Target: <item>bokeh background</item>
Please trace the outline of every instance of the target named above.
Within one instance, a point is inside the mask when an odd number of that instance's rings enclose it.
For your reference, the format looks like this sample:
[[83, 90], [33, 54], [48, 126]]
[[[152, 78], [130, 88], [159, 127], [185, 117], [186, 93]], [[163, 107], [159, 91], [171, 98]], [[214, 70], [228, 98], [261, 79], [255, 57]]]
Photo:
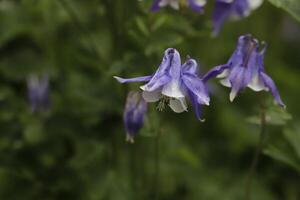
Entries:
[[[176, 11], [167, 8], [155, 13], [148, 12], [152, 1], [96, 0], [0, 0], [0, 172], [0, 199], [13, 200], [108, 200], [181, 199], [226, 200], [245, 199], [245, 183], [252, 158], [258, 142], [260, 102], [267, 104], [266, 142], [252, 181], [252, 197], [256, 200], [300, 200], [300, 83], [300, 24], [287, 13], [266, 1], [246, 19], [226, 23], [218, 38], [211, 37], [211, 13], [213, 2], [209, 2], [204, 16], [187, 9]], [[158, 112], [155, 105], [150, 105], [145, 124], [132, 145], [125, 142], [125, 132], [121, 118], [127, 93], [131, 90], [139, 90], [138, 84], [121, 85], [113, 79], [113, 75], [129, 77], [151, 74], [159, 64], [166, 48], [173, 47], [180, 51], [183, 61], [188, 54], [200, 63], [202, 74], [216, 65], [225, 63], [235, 48], [238, 35], [249, 33], [269, 44], [265, 60], [266, 71], [275, 81], [287, 108], [283, 110], [274, 104], [270, 93], [256, 93], [248, 89], [242, 92], [233, 103], [229, 102], [229, 89], [219, 85], [216, 80], [210, 81], [211, 95], [211, 106], [203, 108], [204, 123], [197, 121], [192, 111], [180, 114], [172, 113], [168, 108], [162, 112]], [[28, 102], [26, 80], [30, 74], [49, 74], [51, 107], [48, 111], [32, 113]]]

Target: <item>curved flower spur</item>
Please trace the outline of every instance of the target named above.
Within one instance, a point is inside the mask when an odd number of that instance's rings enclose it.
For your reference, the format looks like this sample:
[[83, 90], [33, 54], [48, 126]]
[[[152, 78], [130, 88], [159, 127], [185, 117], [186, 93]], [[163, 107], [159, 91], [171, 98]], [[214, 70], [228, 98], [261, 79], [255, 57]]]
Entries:
[[204, 7], [206, 3], [206, 0], [154, 0], [154, 1], [150, 10], [153, 12], [155, 12], [161, 9], [162, 7], [169, 6], [176, 10], [180, 9], [180, 5], [186, 6], [196, 12], [203, 13], [204, 11]]
[[285, 105], [282, 101], [278, 91], [275, 84], [271, 78], [266, 74], [263, 61], [266, 50], [266, 45], [263, 41], [261, 45], [262, 47], [260, 51], [260, 45], [257, 39], [256, 39], [249, 34], [247, 35], [243, 35], [239, 37], [237, 46], [235, 51], [232, 55], [227, 64], [217, 66], [212, 69], [203, 77], [203, 81], [205, 82], [214, 77], [221, 78], [221, 84], [227, 87], [231, 87], [230, 97], [230, 101], [233, 101], [236, 96], [238, 92], [247, 87], [251, 88], [253, 90], [258, 92], [263, 90], [271, 92], [275, 100], [280, 106], [285, 107]]
[[162, 62], [157, 70], [153, 75], [126, 79], [114, 76], [120, 83], [137, 82], [147, 82], [146, 84], [140, 87], [143, 91], [143, 98], [148, 102], [155, 102], [160, 101], [158, 107], [159, 110], [163, 110], [167, 103], [174, 112], [179, 113], [187, 111], [187, 107], [185, 99], [185, 96], [189, 96], [193, 105], [195, 109], [197, 118], [200, 119], [200, 106], [197, 104], [202, 104], [209, 105], [209, 97], [208, 92], [205, 85], [196, 73], [197, 69], [197, 65], [196, 61], [192, 59], [188, 59], [188, 61], [181, 66], [180, 54], [175, 48], [170, 48], [165, 51], [164, 56]]

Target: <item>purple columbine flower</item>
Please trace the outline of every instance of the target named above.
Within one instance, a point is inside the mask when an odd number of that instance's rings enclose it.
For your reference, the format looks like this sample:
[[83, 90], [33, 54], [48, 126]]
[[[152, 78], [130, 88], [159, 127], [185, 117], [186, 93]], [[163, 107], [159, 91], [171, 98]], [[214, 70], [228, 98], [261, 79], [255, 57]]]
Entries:
[[144, 122], [145, 117], [147, 109], [147, 104], [139, 92], [135, 92], [131, 91], [128, 95], [123, 116], [124, 123], [126, 131], [126, 141], [132, 143], [134, 142], [134, 137], [138, 132], [141, 128]]
[[248, 16], [251, 12], [253, 10], [260, 6], [262, 2], [262, 0], [215, 0], [215, 6], [213, 12], [212, 19], [213, 17], [213, 31], [214, 35], [218, 35], [219, 32], [222, 26], [227, 19], [231, 16], [238, 18], [240, 18]]
[[137, 82], [147, 82], [146, 84], [140, 87], [143, 91], [142, 95], [144, 99], [148, 102], [155, 102], [160, 101], [158, 106], [159, 110], [163, 109], [165, 104], [168, 104], [174, 112], [179, 113], [187, 111], [187, 107], [185, 99], [186, 96], [189, 96], [196, 111], [196, 114], [199, 120], [200, 118], [200, 109], [198, 104], [202, 104], [209, 105], [209, 98], [207, 90], [201, 79], [197, 76], [197, 65], [196, 60], [190, 59], [185, 63], [182, 66], [179, 52], [173, 48], [168, 48], [165, 52], [162, 62], [157, 70], [153, 75], [134, 78], [128, 79], [121, 78], [116, 76], [115, 77], [120, 83]]
[[237, 47], [235, 51], [232, 55], [227, 64], [217, 66], [209, 71], [203, 78], [204, 83], [212, 77], [222, 78], [221, 83], [223, 86], [231, 87], [230, 100], [232, 102], [238, 93], [238, 92], [246, 87], [248, 87], [255, 91], [261, 91], [263, 90], [271, 92], [275, 100], [280, 106], [285, 107], [285, 106], [281, 99], [278, 91], [272, 79], [267, 75], [265, 71], [263, 62], [266, 49], [266, 45], [262, 43], [263, 47], [260, 51], [260, 45], [257, 39], [254, 38], [250, 35], [244, 35], [239, 37]]
[[185, 2], [188, 6], [189, 7], [196, 12], [201, 12], [201, 14], [204, 10], [204, 7], [206, 3], [206, 0], [154, 0], [153, 4], [152, 5], [151, 10], [152, 12], [156, 12], [156, 11], [160, 10], [160, 8], [167, 6], [169, 6], [176, 10], [178, 10], [180, 6], [180, 4], [185, 4]]
[[164, 103], [168, 102], [172, 110], [179, 113], [187, 110], [184, 93], [181, 87], [181, 64], [180, 55], [178, 51], [173, 48], [168, 48], [165, 52], [162, 62], [157, 70], [153, 75], [134, 78], [126, 79], [114, 76], [120, 83], [137, 82], [148, 82], [148, 83], [140, 87], [143, 91], [143, 98], [148, 102], [156, 102], [162, 99], [161, 110], [163, 107]]
[[40, 111], [44, 111], [48, 109], [50, 105], [49, 90], [49, 84], [48, 75], [44, 75], [40, 80], [36, 75], [31, 75], [27, 80], [27, 91], [28, 99], [30, 103], [31, 107], [31, 111], [34, 112]]

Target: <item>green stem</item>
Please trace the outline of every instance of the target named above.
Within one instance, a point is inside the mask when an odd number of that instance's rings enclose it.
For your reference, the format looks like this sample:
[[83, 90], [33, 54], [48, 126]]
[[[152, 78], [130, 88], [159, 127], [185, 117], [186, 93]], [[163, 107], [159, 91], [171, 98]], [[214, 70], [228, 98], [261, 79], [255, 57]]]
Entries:
[[259, 157], [262, 151], [264, 146], [264, 142], [266, 134], [266, 130], [265, 132], [266, 126], [266, 117], [265, 108], [262, 107], [261, 116], [261, 118], [260, 131], [258, 144], [256, 149], [255, 152], [252, 162], [250, 166], [246, 183], [246, 200], [251, 200], [251, 186], [253, 177], [255, 173], [256, 168], [259, 160]]

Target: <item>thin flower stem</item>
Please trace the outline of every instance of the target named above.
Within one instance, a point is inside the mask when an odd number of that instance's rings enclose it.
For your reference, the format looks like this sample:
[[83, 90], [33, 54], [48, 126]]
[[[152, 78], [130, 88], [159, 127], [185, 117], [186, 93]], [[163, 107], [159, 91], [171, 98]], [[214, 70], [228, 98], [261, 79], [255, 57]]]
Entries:
[[264, 142], [266, 134], [266, 130], [265, 132], [266, 126], [266, 116], [265, 109], [263, 106], [261, 110], [261, 115], [260, 130], [259, 139], [257, 147], [251, 164], [249, 169], [248, 176], [246, 182], [246, 200], [251, 200], [251, 186], [253, 177], [255, 173], [256, 168], [259, 160], [259, 157], [262, 151], [264, 146]]

